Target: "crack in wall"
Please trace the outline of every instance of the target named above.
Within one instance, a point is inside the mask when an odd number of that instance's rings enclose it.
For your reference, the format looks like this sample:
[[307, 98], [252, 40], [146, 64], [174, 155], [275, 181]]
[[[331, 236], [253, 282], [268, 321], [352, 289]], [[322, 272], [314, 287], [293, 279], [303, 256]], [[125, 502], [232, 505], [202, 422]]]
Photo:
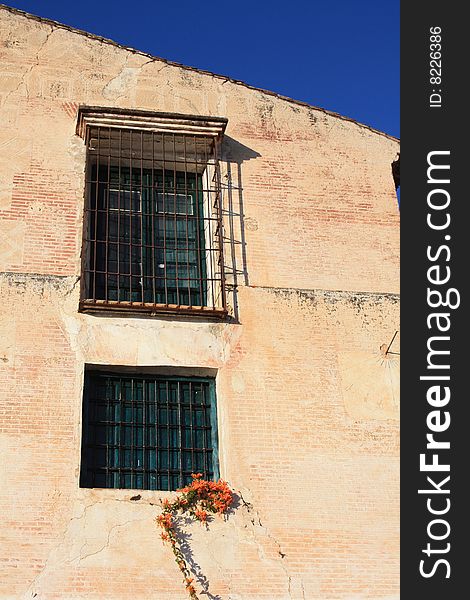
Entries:
[[25, 72], [22, 76], [16, 88], [12, 90], [5, 96], [3, 104], [5, 105], [10, 97], [18, 92], [22, 85], [24, 85], [26, 89], [26, 96], [29, 100], [29, 90], [27, 81], [27, 77], [31, 74], [33, 70], [39, 66], [40, 62], [40, 55], [52, 35], [58, 28], [51, 26], [50, 33], [46, 34], [46, 38], [39, 48], [36, 54], [35, 59], [36, 62], [31, 65]]
[[[198, 114], [199, 110], [192, 101], [188, 98], [174, 93], [174, 90], [173, 92], [173, 98], [188, 104], [188, 105], [193, 112], [194, 114]], [[178, 109], [181, 110], [181, 109], [182, 108]]]
[[107, 539], [105, 543], [102, 547], [95, 551], [82, 556], [81, 553], [88, 543], [86, 542], [82, 545], [78, 559], [79, 566], [81, 562], [87, 558], [94, 556], [100, 553], [109, 547], [111, 535], [116, 529], [127, 526], [131, 523], [141, 522], [148, 521], [148, 517], [144, 518], [134, 519], [130, 519], [122, 523], [117, 524], [111, 527], [108, 532]]
[[[62, 531], [57, 537], [58, 541], [53, 545], [48, 554], [43, 567], [30, 583], [22, 597], [24, 600], [35, 597], [39, 594], [42, 581], [52, 567], [56, 571], [63, 565], [76, 563], [78, 560], [78, 566], [84, 560], [92, 556], [99, 554], [109, 547], [112, 535], [115, 530], [136, 522], [149, 520], [148, 516], [135, 519], [128, 519], [124, 522], [115, 524], [108, 530], [105, 543], [98, 549], [83, 555], [83, 551], [89, 543], [88, 539], [82, 545], [77, 555], [72, 557], [67, 556], [65, 552], [70, 545], [70, 539], [72, 537], [71, 527], [72, 523], [79, 521], [84, 520], [91, 508], [114, 501], [114, 499], [105, 499], [101, 500], [95, 500], [85, 505], [79, 515], [71, 517]], [[120, 500], [122, 501], [131, 502], [130, 500]], [[62, 552], [65, 555], [61, 560]], [[57, 556], [59, 560], [54, 560]]]
[[[96, 502], [92, 502], [84, 507], [82, 513], [78, 516], [71, 517], [63, 530], [57, 537], [58, 539], [58, 543], [52, 546], [47, 556], [43, 567], [30, 583], [23, 595], [24, 600], [28, 597], [33, 597], [38, 594], [32, 588], [36, 587], [39, 584], [48, 568], [54, 552], [58, 551], [63, 545], [67, 536], [70, 526], [73, 521], [81, 520], [86, 514], [87, 510], [96, 504]], [[31, 592], [31, 596], [28, 596], [28, 592]], [[65, 559], [62, 563], [68, 562]]]
[[[287, 579], [287, 587], [288, 597], [293, 600], [291, 585], [292, 583], [292, 575], [289, 574], [289, 569], [287, 565], [288, 561], [287, 554], [282, 551], [282, 546], [275, 536], [271, 533], [267, 526], [263, 525], [259, 511], [255, 509], [252, 503], [245, 500], [241, 491], [237, 490], [244, 507], [249, 515], [253, 511], [255, 518], [249, 519], [253, 527], [252, 534], [260, 559], [273, 563], [277, 565], [279, 564]], [[255, 528], [258, 527], [263, 530], [265, 536], [274, 543], [277, 548], [277, 551], [280, 558], [280, 561], [268, 557], [265, 550], [256, 538]], [[302, 598], [305, 599], [305, 594], [304, 585], [302, 579], [298, 577], [302, 593]], [[246, 491], [250, 494], [249, 490]]]
[[[103, 97], [117, 101], [124, 97], [129, 88], [129, 83], [131, 83], [136, 70], [128, 67], [129, 60], [132, 55], [126, 53], [125, 59], [118, 74], [111, 78], [103, 87], [101, 93]], [[116, 91], [119, 95], [115, 95]]]
[[69, 289], [65, 291], [64, 296], [65, 297], [69, 296], [73, 294], [77, 286], [81, 279], [81, 276], [77, 276], [74, 280], [72, 285]]
[[[137, 77], [141, 74], [142, 70], [146, 65], [155, 63], [155, 59], [149, 59], [139, 66], [133, 67], [129, 67], [129, 60], [133, 58], [133, 54], [127, 54], [118, 74], [113, 77], [103, 86], [102, 93], [103, 97], [114, 101], [118, 101], [125, 97], [131, 92], [135, 92], [137, 87], [136, 83]], [[168, 67], [170, 65], [163, 65], [157, 72], [159, 75], [163, 69]]]
[[[80, 508], [80, 512], [70, 517], [62, 531], [58, 536], [58, 540], [50, 550], [43, 567], [22, 596], [24, 600], [36, 597], [42, 593], [42, 583], [47, 576], [60, 571], [61, 566], [74, 564], [80, 567], [85, 560], [104, 552], [111, 547], [116, 532], [138, 522], [146, 522], [151, 518], [147, 515], [134, 518], [128, 518], [111, 526], [105, 534], [105, 540], [85, 539], [74, 556], [70, 556], [70, 551], [77, 534], [73, 525], [80, 521], [86, 521], [89, 512], [100, 505], [107, 505], [111, 508], [114, 502], [123, 502], [129, 505], [136, 505], [136, 498], [133, 496], [128, 498], [117, 498], [95, 499]], [[231, 528], [241, 542], [245, 529], [248, 536], [248, 542], [254, 545], [260, 560], [260, 566], [272, 564], [276, 570], [280, 569], [284, 572], [286, 579], [287, 598], [293, 600], [301, 598], [305, 599], [304, 585], [301, 579], [290, 574], [288, 565], [284, 562], [286, 554], [282, 550], [281, 544], [263, 523], [259, 511], [254, 508], [251, 502], [247, 501], [241, 491], [237, 490], [240, 499], [244, 528], [234, 523]], [[221, 578], [227, 584], [227, 600], [240, 600], [242, 596], [233, 591], [233, 575], [230, 569], [225, 567], [220, 561], [215, 548], [210, 543], [204, 549], [209, 555]], [[269, 556], [269, 552], [260, 536], [260, 532], [266, 540], [270, 540], [274, 544], [280, 558], [278, 559]], [[222, 600], [221, 596], [211, 594], [208, 588], [204, 593], [209, 598], [213, 600]], [[292, 584], [297, 580], [302, 596], [296, 594]], [[146, 509], [156, 504], [144, 501], [139, 505]], [[83, 537], [87, 534], [79, 528]], [[245, 495], [250, 492], [245, 490]]]
[[[227, 576], [227, 572], [223, 570], [222, 566], [219, 561], [215, 553], [212, 549], [212, 545], [209, 544], [206, 548], [209, 554], [212, 559], [212, 563], [216, 566], [221, 576], [226, 578], [228, 590], [228, 596], [227, 600], [235, 600], [232, 596], [232, 582], [233, 578], [230, 569], [228, 572], [228, 578]], [[204, 592], [210, 600], [221, 600], [220, 596], [213, 596], [206, 591]]]

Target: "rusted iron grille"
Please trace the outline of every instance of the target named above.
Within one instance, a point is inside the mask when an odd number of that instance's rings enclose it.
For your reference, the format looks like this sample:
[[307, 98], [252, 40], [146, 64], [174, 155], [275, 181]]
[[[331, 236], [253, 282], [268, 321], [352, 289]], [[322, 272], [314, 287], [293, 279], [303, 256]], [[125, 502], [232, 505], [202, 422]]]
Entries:
[[207, 479], [213, 479], [216, 474], [217, 454], [215, 400], [213, 380], [206, 378], [192, 378], [119, 376], [115, 374], [88, 372], [86, 376], [82, 444], [81, 487], [174, 490], [190, 482], [192, 473], [199, 472]]
[[222, 251], [220, 176], [217, 158], [217, 142], [215, 137], [102, 127], [88, 127], [86, 139], [88, 158], [86, 174], [86, 212], [84, 266], [84, 296], [81, 303], [82, 307], [131, 308], [150, 311], [204, 311], [224, 314], [226, 308]]

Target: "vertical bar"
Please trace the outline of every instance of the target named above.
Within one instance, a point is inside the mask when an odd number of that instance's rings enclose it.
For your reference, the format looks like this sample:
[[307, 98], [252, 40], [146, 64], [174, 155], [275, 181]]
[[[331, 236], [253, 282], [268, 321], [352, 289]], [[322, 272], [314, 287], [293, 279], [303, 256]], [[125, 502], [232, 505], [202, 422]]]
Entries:
[[210, 403], [209, 401], [210, 442], [210, 446], [212, 450], [211, 454], [212, 456], [212, 475], [213, 479], [219, 479], [219, 468], [218, 445], [218, 435], [217, 412], [216, 391], [215, 389], [216, 383], [214, 379], [210, 379], [206, 384]]
[[119, 128], [119, 140], [118, 163], [118, 183], [117, 187], [118, 191], [117, 223], [117, 236], [116, 234], [117, 242], [117, 301], [120, 302], [121, 300], [120, 289], [120, 262], [121, 240], [120, 220], [121, 210], [121, 169], [122, 147], [122, 130], [123, 129]]
[[149, 135], [151, 136], [152, 150], [151, 183], [149, 210], [149, 214], [148, 219], [150, 219], [151, 225], [151, 242], [152, 264], [152, 294], [153, 304], [157, 304], [156, 291], [156, 287], [155, 250], [156, 252], [155, 243], [155, 220], [157, 217], [158, 212], [157, 208], [158, 196], [157, 187], [155, 180], [155, 132], [152, 131]]
[[202, 390], [203, 402], [204, 409], [203, 410], [203, 421], [204, 425], [203, 434], [203, 454], [204, 474], [204, 478], [207, 479], [208, 475], [208, 462], [207, 458], [208, 438], [208, 433], [210, 425], [207, 422], [207, 385], [204, 381], [201, 385]]
[[219, 136], [214, 142], [215, 173], [216, 177], [216, 187], [217, 191], [216, 193], [219, 199], [218, 206], [219, 241], [219, 250], [220, 272], [220, 280], [221, 292], [222, 308], [226, 308], [225, 274], [224, 267], [223, 240], [223, 216], [222, 207], [221, 186], [220, 167], [218, 158], [219, 152], [218, 152], [220, 141]]
[[159, 391], [158, 388], [157, 379], [154, 379], [154, 398], [155, 430], [155, 446], [154, 450], [155, 454], [155, 481], [156, 489], [160, 489], [161, 480], [159, 467], [158, 460], [158, 450], [160, 445], [159, 426], [158, 412], [159, 408], [157, 392]]
[[130, 197], [129, 204], [129, 269], [129, 300], [132, 305], [133, 300], [132, 293], [132, 278], [133, 274], [132, 263], [133, 246], [132, 209], [132, 194], [133, 190], [132, 181], [133, 170], [132, 165], [132, 142], [133, 130], [129, 130], [129, 174], [130, 172], [129, 181], [129, 193]]
[[118, 379], [117, 400], [119, 404], [120, 423], [119, 432], [119, 440], [117, 441], [119, 462], [118, 465], [118, 476], [119, 488], [123, 488], [122, 471], [122, 466], [124, 462], [123, 435], [123, 413], [122, 390], [122, 379], [120, 376]]
[[102, 375], [100, 380], [104, 382], [105, 398], [101, 398], [102, 402], [106, 401], [106, 470], [107, 468], [106, 477], [106, 488], [114, 488], [114, 483], [112, 466], [112, 462], [114, 438], [115, 423], [114, 414], [114, 406], [112, 392], [112, 384], [109, 377]]
[[109, 208], [110, 200], [109, 202], [110, 194], [110, 173], [111, 151], [111, 127], [109, 127], [108, 132], [109, 148], [108, 153], [107, 176], [107, 196], [105, 195], [104, 199], [106, 210], [105, 237], [105, 271], [104, 275], [105, 291], [105, 301], [108, 302], [108, 290], [109, 268], [108, 264], [109, 258]]
[[163, 227], [163, 251], [164, 277], [165, 304], [168, 305], [168, 297], [167, 274], [167, 259], [166, 236], [166, 177], [165, 134], [162, 133], [162, 165], [163, 169], [162, 184], [162, 205]]
[[130, 461], [131, 483], [131, 489], [135, 489], [136, 468], [135, 464], [136, 456], [136, 445], [135, 441], [136, 437], [136, 429], [135, 425], [137, 420], [136, 417], [137, 411], [135, 399], [135, 393], [134, 378], [131, 378], [131, 438]]
[[95, 197], [95, 211], [94, 234], [94, 251], [93, 278], [93, 300], [96, 301], [96, 280], [97, 258], [98, 245], [97, 240], [98, 221], [99, 215], [98, 205], [99, 197], [99, 175], [101, 158], [100, 155], [100, 126], [97, 129], [97, 163], [96, 174]]
[[215, 308], [216, 300], [215, 286], [216, 276], [216, 260], [214, 244], [215, 246], [215, 238], [217, 234], [217, 226], [214, 233], [214, 218], [213, 214], [216, 200], [213, 200], [212, 195], [213, 194], [211, 184], [209, 180], [209, 171], [206, 167], [207, 182], [208, 190], [210, 190], [207, 195], [207, 207], [208, 239], [209, 247], [206, 251], [206, 257], [209, 253], [210, 273], [210, 279], [208, 277], [208, 283], [210, 281], [210, 287], [212, 302], [212, 308]]
[[[202, 206], [202, 216], [201, 213], [201, 204], [199, 194], [199, 178], [198, 159], [197, 152], [198, 154], [197, 140], [196, 136], [193, 136], [194, 145], [195, 177], [195, 189], [197, 217], [197, 233], [196, 237], [197, 243], [197, 259], [199, 290], [200, 296], [199, 301], [199, 305], [203, 306], [205, 304], [204, 299], [203, 282], [202, 275], [203, 277], [202, 260], [206, 260], [202, 256], [200, 235], [201, 237], [201, 222], [202, 224], [202, 230], [204, 236], [204, 207]], [[204, 195], [201, 190], [202, 204], [204, 201]]]
[[[144, 294], [145, 285], [144, 274], [144, 221], [144, 194], [143, 187], [144, 183], [143, 168], [143, 132], [141, 129], [140, 134], [140, 154], [141, 152], [140, 160], [141, 164], [140, 175], [141, 179], [140, 184], [140, 211], [141, 215], [140, 240], [140, 250], [141, 260], [140, 264], [141, 276], [141, 301], [143, 305], [145, 301]], [[147, 237], [145, 236], [145, 242]]]
[[148, 403], [147, 398], [146, 387], [149, 382], [146, 378], [142, 378], [142, 425], [141, 423], [142, 430], [142, 489], [150, 489], [150, 481], [148, 473], [147, 464], [147, 446], [146, 442], [147, 432], [147, 405]]
[[189, 401], [190, 423], [190, 429], [191, 451], [191, 465], [195, 472], [194, 455], [195, 441], [194, 437], [193, 416], [194, 413], [193, 408], [193, 388], [192, 381], [189, 381]]
[[114, 383], [112, 386], [112, 392], [114, 408], [113, 420], [114, 422], [113, 435], [114, 455], [116, 462], [113, 481], [113, 487], [118, 488], [120, 487], [120, 470], [122, 463], [121, 451], [122, 427], [122, 410], [120, 396], [120, 380], [117, 376], [113, 378]]
[[94, 407], [95, 400], [94, 399], [95, 394], [94, 393], [95, 383], [94, 378], [90, 375], [89, 383], [90, 381], [88, 402], [89, 422], [92, 426], [90, 427], [92, 435], [88, 442], [88, 457], [89, 461], [87, 465], [88, 469], [87, 480], [91, 483], [91, 487], [95, 487], [96, 459], [96, 413]]
[[[187, 160], [186, 139], [186, 135], [183, 135], [183, 142], [184, 164], [184, 193], [186, 197], [185, 204], [185, 209], [186, 241], [187, 282], [188, 292], [188, 301], [187, 303], [190, 307], [192, 304], [191, 291], [190, 269], [189, 252], [190, 254], [189, 245], [188, 220], [188, 204], [187, 199], [189, 195], [188, 192], [187, 169], [188, 169]], [[192, 195], [190, 200], [193, 201]], [[194, 208], [193, 210], [193, 218], [194, 216]]]
[[[217, 235], [217, 221], [214, 228], [214, 209], [217, 201], [217, 186], [214, 192], [213, 186], [215, 173], [215, 156], [214, 158], [214, 172], [210, 177], [209, 169], [206, 169], [207, 189], [209, 190], [207, 195], [208, 201], [208, 209], [210, 220], [209, 249], [211, 268], [211, 281], [210, 279], [212, 302], [212, 308], [215, 308], [217, 304], [217, 271], [216, 262], [215, 239]], [[212, 140], [210, 145], [214, 145], [214, 140]], [[216, 231], [212, 232], [213, 227]], [[215, 199], [213, 199], [214, 193], [215, 195]]]
[[176, 293], [176, 304], [180, 306], [179, 283], [178, 257], [179, 247], [179, 242], [177, 226], [177, 210], [176, 191], [177, 187], [176, 170], [176, 148], [175, 135], [173, 132], [172, 136], [173, 142], [173, 193], [174, 215], [175, 252], [175, 271]]
[[181, 395], [181, 383], [178, 379], [177, 384], [177, 395], [178, 417], [179, 441], [179, 485], [183, 487], [183, 426], [184, 422], [183, 413], [183, 405]]
[[[106, 425], [106, 462], [105, 466], [106, 470], [105, 481], [105, 485], [107, 488], [112, 487], [110, 479], [110, 474], [109, 467], [110, 463], [109, 450], [109, 427], [112, 426], [110, 422], [113, 419], [110, 419], [110, 415], [111, 399], [109, 394], [105, 393], [106, 399], [100, 398], [100, 402], [106, 401]], [[106, 390], [107, 392], [107, 385]]]
[[167, 465], [168, 487], [169, 491], [171, 488], [170, 461], [171, 457], [170, 450], [171, 441], [170, 428], [170, 415], [169, 390], [169, 384], [168, 380], [165, 381], [166, 393], [167, 415]]
[[94, 455], [93, 462], [94, 470], [93, 468], [94, 474], [94, 485], [96, 486], [97, 482], [96, 481], [96, 474], [97, 476], [99, 466], [97, 464], [97, 453], [98, 443], [96, 433], [97, 429], [96, 427], [97, 419], [96, 400], [97, 396], [97, 392], [96, 379], [93, 387], [92, 410], [92, 417], [95, 424], [93, 444]]

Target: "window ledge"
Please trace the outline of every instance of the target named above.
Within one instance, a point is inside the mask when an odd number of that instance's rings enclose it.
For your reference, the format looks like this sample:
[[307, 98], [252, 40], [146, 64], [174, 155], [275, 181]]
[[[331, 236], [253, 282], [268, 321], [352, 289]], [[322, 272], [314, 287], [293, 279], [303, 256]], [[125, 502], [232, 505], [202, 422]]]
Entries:
[[163, 315], [187, 315], [194, 316], [223, 318], [227, 316], [228, 312], [226, 308], [217, 308], [202, 306], [192, 306], [169, 304], [159, 304], [135, 302], [112, 301], [98, 300], [82, 300], [79, 305], [79, 312], [101, 312], [105, 311], [112, 312], [118, 312], [142, 314], [149, 314], [150, 316]]

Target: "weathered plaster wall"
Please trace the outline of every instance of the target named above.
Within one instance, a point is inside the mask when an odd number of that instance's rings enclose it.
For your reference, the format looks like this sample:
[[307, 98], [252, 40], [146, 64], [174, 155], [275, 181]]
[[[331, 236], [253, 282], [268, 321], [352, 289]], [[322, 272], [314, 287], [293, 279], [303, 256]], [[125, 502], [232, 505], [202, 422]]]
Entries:
[[[396, 141], [360, 125], [221, 78], [177, 66], [0, 8], [1, 39], [0, 108], [2, 127], [0, 134], [0, 291], [3, 334], [0, 350], [0, 462], [4, 484], [0, 491], [3, 537], [0, 570], [0, 599], [176, 599], [184, 597], [178, 571], [152, 524], [162, 492], [141, 492], [139, 501], [130, 490], [91, 490], [78, 488], [83, 370], [85, 363], [216, 369], [221, 473], [245, 499], [225, 523], [216, 521], [207, 532], [192, 526], [194, 558], [210, 581], [210, 593], [234, 600], [398, 598], [398, 391], [396, 359], [380, 353], [398, 328], [398, 213], [390, 166], [398, 150]], [[82, 104], [225, 116], [229, 119], [222, 160], [226, 230], [235, 243], [226, 243], [225, 257], [230, 287], [231, 321], [207, 322], [186, 319], [103, 317], [78, 313], [85, 148], [75, 133], [77, 105]]]

